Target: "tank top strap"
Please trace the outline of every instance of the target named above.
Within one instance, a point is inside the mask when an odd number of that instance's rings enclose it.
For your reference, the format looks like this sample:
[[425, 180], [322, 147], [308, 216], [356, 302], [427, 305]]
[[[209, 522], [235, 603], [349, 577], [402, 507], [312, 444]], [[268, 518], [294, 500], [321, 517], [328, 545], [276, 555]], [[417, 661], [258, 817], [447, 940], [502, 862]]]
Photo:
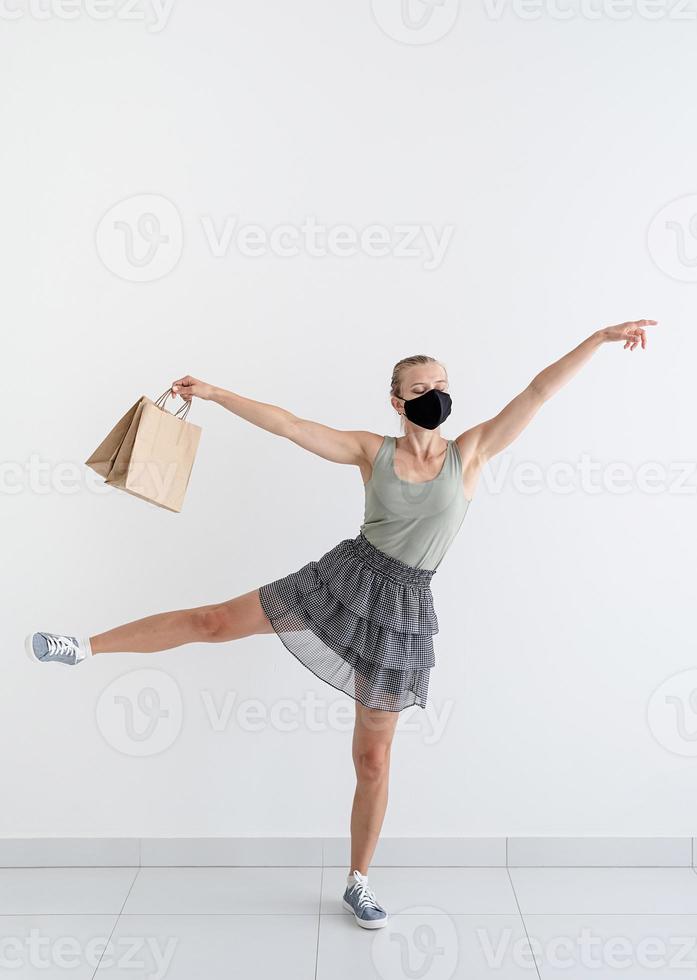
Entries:
[[385, 435], [376, 455], [373, 462], [373, 469], [389, 467], [394, 453], [394, 437], [390, 435]]
[[462, 459], [457, 442], [453, 439], [448, 440], [451, 459], [451, 466], [456, 474], [460, 477], [463, 475]]

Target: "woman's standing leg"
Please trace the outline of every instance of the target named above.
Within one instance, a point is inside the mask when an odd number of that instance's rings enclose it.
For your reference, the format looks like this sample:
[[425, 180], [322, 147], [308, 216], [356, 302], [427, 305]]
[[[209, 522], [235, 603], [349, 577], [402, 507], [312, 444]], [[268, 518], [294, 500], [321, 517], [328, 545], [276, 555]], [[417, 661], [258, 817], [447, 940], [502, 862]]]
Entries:
[[261, 633], [274, 632], [272, 627], [262, 608], [257, 589], [224, 602], [157, 614], [125, 624], [103, 633], [90, 637], [90, 644], [93, 654], [113, 652], [156, 652], [195, 642], [223, 642]]
[[356, 870], [366, 876], [376, 847], [387, 806], [389, 769], [391, 745], [400, 712], [394, 712], [367, 708], [357, 701], [353, 740], [353, 759], [357, 781], [351, 817], [351, 874]]

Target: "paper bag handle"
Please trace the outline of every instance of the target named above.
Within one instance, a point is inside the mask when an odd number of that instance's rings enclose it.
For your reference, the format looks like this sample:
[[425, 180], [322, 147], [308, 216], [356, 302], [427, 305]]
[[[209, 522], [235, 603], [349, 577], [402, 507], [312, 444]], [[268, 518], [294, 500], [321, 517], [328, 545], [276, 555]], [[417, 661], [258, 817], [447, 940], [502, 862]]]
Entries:
[[[158, 397], [154, 404], [164, 411], [168, 411], [165, 407], [167, 396], [172, 392], [172, 388], [170, 387]], [[184, 421], [191, 407], [191, 401], [185, 403], [174, 413], [170, 413]]]

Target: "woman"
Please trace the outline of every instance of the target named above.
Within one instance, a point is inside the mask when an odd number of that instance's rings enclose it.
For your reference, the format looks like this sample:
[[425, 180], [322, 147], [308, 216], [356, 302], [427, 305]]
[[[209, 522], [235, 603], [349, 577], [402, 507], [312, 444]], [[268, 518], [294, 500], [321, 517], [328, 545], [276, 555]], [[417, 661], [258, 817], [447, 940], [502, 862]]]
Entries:
[[339, 431], [299, 417], [277, 406], [261, 403], [186, 376], [173, 383], [171, 395], [215, 401], [244, 419], [329, 460], [359, 467], [365, 487], [365, 519], [356, 538], [346, 538], [319, 559], [280, 579], [222, 603], [157, 614], [87, 638], [38, 632], [27, 637], [27, 652], [32, 660], [76, 665], [91, 655], [114, 652], [155, 652], [194, 642], [223, 642], [275, 631], [287, 648], [316, 675], [355, 699], [353, 758], [357, 781], [351, 817], [351, 864], [342, 903], [364, 929], [384, 927], [388, 917], [366, 879], [386, 810], [391, 743], [400, 711], [411, 704], [426, 706], [430, 668], [434, 664], [432, 636], [439, 631], [429, 582], [461, 525], [485, 463], [513, 442], [545, 402], [575, 375], [602, 343], [624, 341], [624, 349], [646, 348], [646, 327], [657, 321], [641, 320], [601, 329], [539, 374], [497, 415], [449, 441], [439, 432], [451, 409], [447, 372], [440, 362], [423, 354], [403, 359], [394, 367], [389, 400], [403, 422], [403, 435], [397, 438], [366, 431]]

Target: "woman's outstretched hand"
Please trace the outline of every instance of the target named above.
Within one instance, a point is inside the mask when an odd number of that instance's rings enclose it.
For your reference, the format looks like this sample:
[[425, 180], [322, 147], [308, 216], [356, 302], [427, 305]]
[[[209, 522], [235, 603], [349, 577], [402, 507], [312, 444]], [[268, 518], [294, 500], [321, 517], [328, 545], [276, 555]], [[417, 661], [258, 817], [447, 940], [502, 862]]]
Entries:
[[611, 342], [624, 341], [624, 349], [634, 350], [639, 344], [645, 350], [647, 341], [645, 327], [656, 325], [657, 321], [649, 319], [643, 319], [638, 321], [631, 321], [605, 328], [601, 332], [605, 340]]
[[178, 395], [185, 401], [190, 402], [194, 396], [206, 400], [210, 399], [215, 386], [213, 386], [188, 375], [177, 380], [172, 383], [172, 397]]

